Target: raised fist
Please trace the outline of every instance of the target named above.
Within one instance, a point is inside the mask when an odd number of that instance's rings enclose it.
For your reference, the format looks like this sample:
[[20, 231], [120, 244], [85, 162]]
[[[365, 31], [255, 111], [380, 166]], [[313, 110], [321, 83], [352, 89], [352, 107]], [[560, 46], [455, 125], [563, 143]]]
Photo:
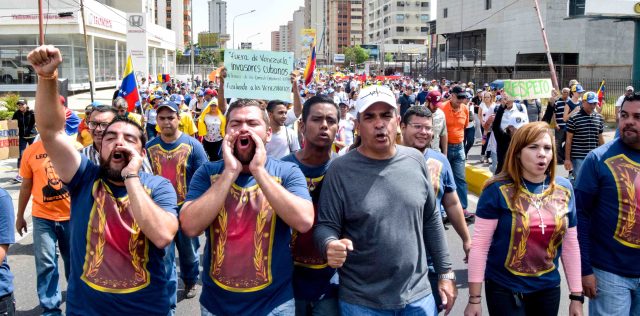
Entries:
[[30, 62], [38, 76], [49, 77], [54, 75], [58, 67], [62, 62], [62, 58], [60, 50], [51, 45], [44, 45], [38, 47], [29, 53], [27, 57], [28, 61]]

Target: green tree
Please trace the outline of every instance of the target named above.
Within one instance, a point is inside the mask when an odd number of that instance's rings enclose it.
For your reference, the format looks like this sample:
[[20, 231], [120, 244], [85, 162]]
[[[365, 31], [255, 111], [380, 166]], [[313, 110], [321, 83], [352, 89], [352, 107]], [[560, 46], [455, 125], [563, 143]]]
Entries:
[[358, 45], [352, 47], [348, 47], [344, 49], [345, 59], [345, 63], [349, 64], [352, 63], [358, 65], [363, 63], [369, 59], [369, 55], [367, 51]]
[[385, 62], [392, 62], [393, 60], [393, 54], [388, 52], [388, 53], [385, 54], [384, 58]]

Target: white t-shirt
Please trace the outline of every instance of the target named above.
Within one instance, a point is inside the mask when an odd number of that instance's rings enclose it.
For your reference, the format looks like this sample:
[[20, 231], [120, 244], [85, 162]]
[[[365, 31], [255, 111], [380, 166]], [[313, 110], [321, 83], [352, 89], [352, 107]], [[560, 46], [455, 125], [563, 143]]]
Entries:
[[271, 134], [271, 139], [266, 145], [267, 155], [274, 158], [279, 159], [292, 153], [300, 149], [300, 146], [298, 140], [297, 133], [290, 128], [282, 127], [279, 131]]
[[295, 114], [293, 108], [287, 111], [286, 118], [284, 125], [286, 126], [290, 126], [293, 125], [298, 118]]
[[344, 142], [345, 142], [346, 146], [348, 146], [352, 145], [354, 140], [354, 136], [353, 132], [355, 124], [353, 120], [356, 119], [349, 113], [347, 113], [346, 118], [339, 121], [339, 126], [338, 135], [339, 135], [344, 131], [345, 138], [340, 140]]
[[491, 115], [493, 115], [495, 110], [496, 104], [494, 103], [489, 106], [487, 106], [483, 101], [480, 106], [482, 110], [482, 116], [481, 121], [483, 125], [485, 124]]
[[621, 108], [623, 102], [625, 98], [625, 95], [623, 95], [619, 97], [616, 102], [615, 105], [616, 108]]
[[208, 142], [217, 142], [222, 140], [221, 132], [220, 129], [221, 125], [221, 121], [217, 115], [207, 114], [204, 119], [205, 125], [206, 125], [207, 133], [203, 138]]

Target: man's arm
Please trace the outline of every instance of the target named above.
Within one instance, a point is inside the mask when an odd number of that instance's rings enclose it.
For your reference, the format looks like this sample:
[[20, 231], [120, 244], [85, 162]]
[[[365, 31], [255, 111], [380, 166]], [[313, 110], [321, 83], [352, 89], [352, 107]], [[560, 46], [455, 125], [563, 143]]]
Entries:
[[33, 185], [33, 178], [24, 178], [23, 176], [23, 180], [20, 189], [18, 201], [18, 214], [17, 212], [15, 227], [17, 231], [22, 237], [23, 233], [27, 233], [27, 226], [26, 221], [24, 217], [25, 211], [31, 196], [31, 192]]
[[27, 58], [34, 68], [39, 78], [36, 93], [36, 103], [38, 107], [36, 114], [36, 119], [42, 142], [49, 157], [58, 175], [63, 182], [68, 183], [70, 182], [80, 166], [81, 158], [79, 153], [75, 148], [73, 142], [69, 141], [64, 129], [65, 125], [65, 116], [64, 107], [59, 106], [57, 82], [57, 68], [62, 62], [62, 57], [58, 49], [49, 45], [41, 46], [30, 52]]
[[451, 192], [446, 192], [442, 199], [442, 204], [449, 219], [456, 232], [462, 240], [463, 244], [463, 249], [465, 253], [465, 260], [468, 256], [471, 245], [471, 239], [467, 225], [464, 216], [462, 207], [456, 192], [455, 191]]
[[[447, 156], [448, 150], [448, 134], [444, 134], [444, 135], [440, 137], [440, 148], [442, 153], [446, 156]], [[446, 128], [445, 129], [446, 131]]]
[[[568, 171], [572, 170], [571, 153], [572, 139], [574, 134], [571, 132], [567, 131], [566, 133], [565, 146], [565, 157], [564, 161], [565, 169]], [[578, 175], [573, 175], [576, 176]]]
[[299, 75], [297, 71], [295, 71], [291, 73], [292, 90], [293, 98], [293, 110], [296, 117], [297, 118], [299, 118], [302, 114], [302, 108], [303, 106], [301, 100], [298, 84], [298, 79], [297, 81], [298, 75]]
[[219, 84], [217, 99], [218, 103], [218, 107], [222, 114], [226, 114], [227, 106], [226, 100], [224, 96], [224, 89], [225, 79], [227, 75], [227, 71], [225, 67], [222, 67], [220, 71], [220, 86]]
[[137, 224], [148, 239], [158, 248], [164, 248], [170, 244], [178, 230], [178, 221], [176, 216], [166, 211], [154, 202], [150, 195], [146, 191], [138, 177], [133, 178], [129, 178], [124, 181], [130, 203], [132, 214]]

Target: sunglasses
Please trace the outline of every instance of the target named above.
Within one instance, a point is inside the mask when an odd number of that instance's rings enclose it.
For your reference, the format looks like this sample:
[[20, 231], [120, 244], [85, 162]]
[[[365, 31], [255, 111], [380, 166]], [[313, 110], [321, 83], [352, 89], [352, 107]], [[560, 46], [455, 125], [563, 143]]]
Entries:
[[458, 94], [460, 95], [456, 95], [457, 99], [467, 99], [467, 96], [462, 94]]

